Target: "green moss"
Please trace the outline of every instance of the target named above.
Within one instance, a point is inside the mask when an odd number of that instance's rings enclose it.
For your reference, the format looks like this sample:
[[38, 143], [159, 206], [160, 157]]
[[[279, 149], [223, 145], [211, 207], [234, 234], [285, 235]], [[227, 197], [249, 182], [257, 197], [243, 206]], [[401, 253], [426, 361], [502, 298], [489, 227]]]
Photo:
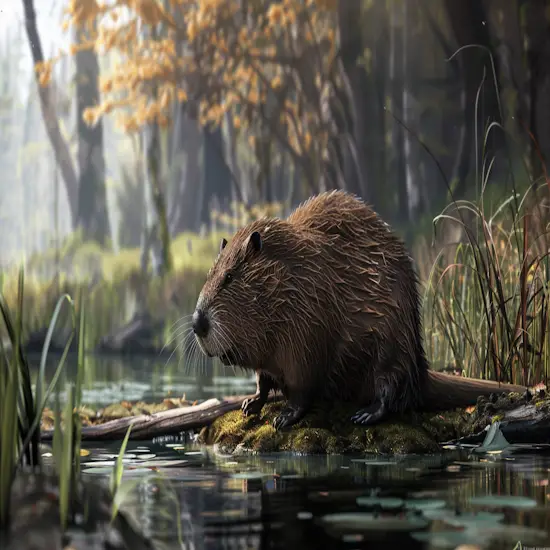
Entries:
[[282, 402], [267, 404], [260, 416], [244, 417], [240, 411], [231, 412], [217, 419], [212, 425], [201, 432], [200, 439], [203, 443], [217, 445], [225, 452], [262, 452], [289, 451], [306, 454], [366, 453], [399, 454], [438, 452], [440, 442], [463, 436], [471, 432], [471, 416], [460, 411], [443, 414], [412, 415], [406, 418], [396, 417], [378, 425], [368, 428], [361, 427], [354, 424], [349, 420], [356, 408], [337, 404], [333, 407], [321, 406], [313, 409], [307, 417], [289, 429], [277, 431], [272, 427], [273, 420], [279, 413], [283, 406]]

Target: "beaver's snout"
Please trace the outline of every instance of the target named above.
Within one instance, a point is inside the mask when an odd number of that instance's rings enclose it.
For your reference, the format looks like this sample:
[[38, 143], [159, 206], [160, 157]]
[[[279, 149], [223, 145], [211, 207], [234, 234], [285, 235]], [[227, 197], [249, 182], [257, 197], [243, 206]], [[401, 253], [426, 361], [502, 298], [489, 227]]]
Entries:
[[209, 331], [210, 326], [209, 321], [204, 311], [200, 309], [196, 309], [193, 315], [192, 320], [192, 327], [194, 332], [198, 337], [203, 338], [207, 336]]

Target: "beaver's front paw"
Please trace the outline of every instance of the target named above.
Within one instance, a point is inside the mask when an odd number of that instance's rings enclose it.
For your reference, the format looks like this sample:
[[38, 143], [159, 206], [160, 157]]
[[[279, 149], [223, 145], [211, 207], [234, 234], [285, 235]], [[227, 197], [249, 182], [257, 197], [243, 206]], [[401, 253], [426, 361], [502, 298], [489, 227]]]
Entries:
[[367, 407], [359, 410], [353, 415], [351, 420], [356, 424], [364, 426], [371, 426], [380, 422], [386, 418], [387, 414], [387, 410], [383, 401], [378, 401]]
[[244, 416], [249, 416], [253, 414], [259, 414], [261, 411], [266, 401], [259, 395], [254, 396], [246, 399], [242, 402], [241, 408]]
[[292, 407], [288, 406], [274, 419], [273, 424], [276, 430], [280, 430], [291, 426], [295, 424], [303, 418], [306, 412], [306, 409], [302, 407]]

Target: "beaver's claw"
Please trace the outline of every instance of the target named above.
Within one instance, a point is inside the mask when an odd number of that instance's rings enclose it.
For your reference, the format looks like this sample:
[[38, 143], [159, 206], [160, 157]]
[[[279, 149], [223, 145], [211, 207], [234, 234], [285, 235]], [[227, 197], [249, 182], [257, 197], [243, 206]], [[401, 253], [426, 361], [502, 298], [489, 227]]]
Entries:
[[280, 430], [293, 425], [302, 419], [305, 414], [306, 409], [302, 407], [294, 407], [288, 406], [273, 420], [273, 425], [276, 430]]
[[259, 395], [254, 396], [243, 400], [241, 407], [244, 416], [249, 416], [253, 414], [259, 414], [261, 411], [266, 401]]
[[361, 409], [354, 414], [351, 419], [354, 423], [364, 426], [374, 425], [380, 422], [386, 415], [387, 411], [386, 407], [384, 403], [380, 401], [374, 403], [369, 407]]

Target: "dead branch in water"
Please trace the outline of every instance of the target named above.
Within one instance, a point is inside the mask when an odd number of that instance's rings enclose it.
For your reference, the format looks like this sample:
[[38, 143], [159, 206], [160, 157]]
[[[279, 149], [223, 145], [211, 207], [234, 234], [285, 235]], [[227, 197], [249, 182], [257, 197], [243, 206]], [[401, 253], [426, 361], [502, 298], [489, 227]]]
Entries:
[[[82, 440], [90, 441], [99, 440], [116, 440], [125, 438], [128, 427], [132, 425], [130, 440], [148, 440], [155, 437], [175, 434], [208, 426], [217, 418], [231, 411], [239, 409], [243, 400], [251, 395], [226, 397], [221, 400], [214, 398], [197, 405], [172, 409], [150, 414], [144, 414], [136, 416], [125, 417], [108, 421], [104, 423], [92, 426], [83, 426], [82, 431]], [[41, 440], [46, 441], [52, 440], [54, 429], [41, 431]], [[268, 402], [278, 401], [282, 397], [278, 394], [269, 396]]]

